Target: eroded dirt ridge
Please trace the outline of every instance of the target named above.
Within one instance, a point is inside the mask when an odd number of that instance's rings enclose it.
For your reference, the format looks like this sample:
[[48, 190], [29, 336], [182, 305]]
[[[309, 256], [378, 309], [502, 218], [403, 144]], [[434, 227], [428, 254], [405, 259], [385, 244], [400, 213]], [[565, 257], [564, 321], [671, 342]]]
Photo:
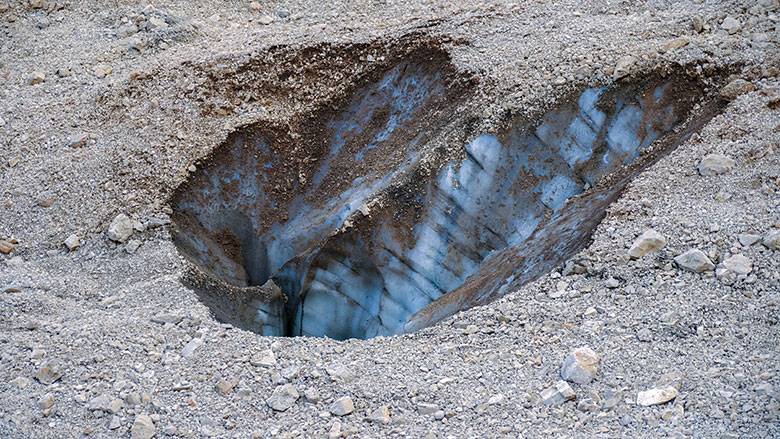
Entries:
[[[458, 154], [434, 154], [424, 146], [455, 107], [450, 105], [459, 91], [450, 89], [443, 73], [444, 57], [436, 55], [433, 63], [410, 59], [400, 61], [346, 98], [337, 111], [326, 108], [303, 123], [302, 134], [282, 135], [253, 126], [237, 131], [175, 196], [176, 243], [181, 252], [215, 282], [196, 289], [218, 318], [265, 335], [308, 335], [345, 339], [397, 334], [422, 328], [458, 311], [503, 295], [509, 286], [529, 280], [549, 270], [584, 245], [591, 231], [628, 179], [614, 178], [605, 186], [602, 177], [649, 159], [641, 153], [682, 124], [703, 93], [697, 82], [680, 76], [660, 77], [612, 88], [588, 88], [564, 105], [544, 115], [538, 123], [510, 122], [505, 130], [473, 136]], [[326, 139], [297, 171], [286, 165], [289, 143]], [[426, 154], [435, 162], [434, 172], [416, 172]], [[587, 191], [572, 204], [566, 201]]]

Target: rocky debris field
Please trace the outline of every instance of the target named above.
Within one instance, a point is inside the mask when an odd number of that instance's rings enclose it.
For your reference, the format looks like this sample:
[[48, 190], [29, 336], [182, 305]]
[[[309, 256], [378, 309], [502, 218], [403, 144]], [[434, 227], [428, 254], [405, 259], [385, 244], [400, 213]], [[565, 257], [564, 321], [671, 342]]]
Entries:
[[[0, 0], [0, 429], [7, 438], [112, 437], [775, 437], [780, 435], [780, 8], [778, 0], [637, 3], [613, 1], [459, 2], [160, 1], [151, 5], [133, 1]], [[354, 55], [361, 63], [379, 62], [383, 49], [411, 39], [434, 39], [447, 50], [454, 66], [477, 83], [469, 104], [460, 109], [481, 130], [490, 130], [509, 115], [532, 117], [587, 85], [608, 85], [674, 66], [714, 81], [709, 94], [720, 98], [725, 108], [675, 150], [635, 178], [593, 233], [589, 245], [561, 266], [489, 305], [473, 308], [415, 333], [362, 340], [262, 337], [218, 321], [181, 280], [188, 268], [171, 241], [169, 196], [235, 128], [260, 121], [279, 123], [338, 92], [350, 79], [318, 70]], [[327, 57], [331, 46], [343, 51]]]

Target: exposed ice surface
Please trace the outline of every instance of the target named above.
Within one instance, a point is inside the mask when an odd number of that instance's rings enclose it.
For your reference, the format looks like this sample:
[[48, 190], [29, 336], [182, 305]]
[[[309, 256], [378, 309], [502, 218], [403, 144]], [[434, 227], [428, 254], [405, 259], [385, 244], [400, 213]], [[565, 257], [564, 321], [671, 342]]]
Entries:
[[[585, 89], [575, 101], [543, 116], [537, 126], [517, 125], [500, 134], [484, 133], [465, 144], [463, 157], [444, 165], [417, 197], [422, 210], [412, 224], [394, 219], [393, 212], [371, 212], [380, 219], [367, 234], [358, 227], [336, 233], [370, 198], [387, 187], [420, 159], [413, 148], [402, 166], [386, 174], [357, 179], [339, 195], [314, 207], [306, 200], [319, 191], [337, 160], [362, 161], [376, 146], [393, 140], [393, 135], [420, 115], [421, 108], [444, 89], [440, 77], [405, 63], [387, 72], [383, 78], [361, 91], [343, 111], [325, 124], [331, 134], [329, 150], [321, 160], [311, 182], [287, 207], [287, 218], [257, 235], [260, 209], [265, 208], [266, 172], [278, 165], [265, 139], [238, 137], [229, 152], [235, 156], [229, 163], [212, 170], [198, 197], [183, 197], [176, 208], [191, 214], [206, 233], [190, 233], [181, 238], [193, 259], [234, 284], [259, 285], [271, 277], [287, 295], [286, 316], [280, 323], [266, 307], [256, 303], [255, 329], [265, 334], [324, 336], [341, 339], [402, 333], [411, 316], [466, 282], [492, 253], [524, 242], [557, 215], [570, 199], [605, 175], [638, 158], [640, 151], [677, 124], [672, 99], [664, 99], [670, 88], [663, 84], [632, 96], [596, 88]], [[225, 228], [240, 238], [241, 264], [220, 244], [209, 238]]]

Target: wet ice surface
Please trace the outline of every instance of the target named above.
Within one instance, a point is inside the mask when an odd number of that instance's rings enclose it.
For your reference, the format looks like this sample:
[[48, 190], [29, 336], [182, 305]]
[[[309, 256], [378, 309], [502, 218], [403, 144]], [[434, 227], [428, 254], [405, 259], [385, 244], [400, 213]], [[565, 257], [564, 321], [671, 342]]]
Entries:
[[[398, 131], [420, 117], [431, 98], [441, 93], [441, 78], [405, 64], [388, 72], [381, 80], [363, 90], [344, 110], [326, 124], [332, 134], [329, 150], [321, 160], [313, 179], [288, 206], [288, 221], [277, 223], [258, 235], [266, 171], [278, 165], [271, 154], [264, 163], [245, 151], [248, 138], [237, 142], [239, 159], [213, 170], [197, 196], [184, 196], [177, 207], [193, 216], [198, 224], [180, 238], [183, 252], [213, 275], [236, 285], [262, 285], [270, 276], [286, 295], [286, 300], [254, 300], [245, 312], [254, 316], [246, 326], [265, 335], [309, 335], [344, 339], [396, 334], [417, 329], [461, 309], [481, 292], [461, 288], [469, 278], [489, 278], [505, 287], [498, 292], [503, 295], [511, 282], [554, 268], [543, 261], [556, 261], [587, 235], [605, 206], [597, 202], [579, 207], [583, 220], [577, 221], [577, 211], [560, 216], [568, 201], [604, 176], [637, 159], [641, 151], [680, 122], [681, 108], [670, 82], [610, 92], [603, 88], [585, 89], [575, 101], [545, 115], [535, 127], [516, 125], [501, 133], [484, 133], [465, 144], [462, 158], [447, 163], [424, 186], [414, 201], [422, 210], [413, 216], [401, 214], [392, 205], [371, 213], [372, 220], [337, 233], [348, 218], [417, 161], [419, 137], [407, 137], [406, 162], [386, 175], [366, 175], [318, 208], [309, 205], [307, 196], [317, 196], [338, 159], [362, 162], [369, 152], [394, 141]], [[530, 256], [527, 263], [496, 271], [491, 266], [506, 249], [521, 249]], [[228, 229], [239, 241], [233, 246], [212, 239]], [[559, 232], [568, 238], [562, 242], [543, 238]], [[254, 141], [255, 150], [268, 150], [265, 140]], [[368, 123], [380, 112], [384, 123]], [[458, 302], [446, 296], [457, 289]]]

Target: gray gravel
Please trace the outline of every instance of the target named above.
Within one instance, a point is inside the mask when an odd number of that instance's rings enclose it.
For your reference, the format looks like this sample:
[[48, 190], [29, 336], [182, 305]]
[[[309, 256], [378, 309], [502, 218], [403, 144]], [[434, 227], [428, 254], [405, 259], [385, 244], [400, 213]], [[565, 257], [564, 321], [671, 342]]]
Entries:
[[[691, 2], [562, 1], [558, 2], [327, 2], [159, 1], [152, 7], [131, 2], [37, 0], [0, 2], [0, 310], [0, 437], [114, 437], [549, 437], [777, 437], [780, 433], [780, 78], [780, 6], [776, 0]], [[234, 128], [260, 120], [281, 121], [338, 92], [344, 84], [324, 73], [277, 96], [258, 85], [296, 61], [302, 69], [337, 63], [336, 58], [294, 60], [303, 48], [358, 46], [343, 50], [365, 59], [418, 33], [443, 43], [457, 67], [480, 83], [472, 103], [463, 108], [481, 129], [489, 129], [509, 114], [532, 117], [587, 84], [606, 84], [676, 64], [704, 77], [721, 71], [743, 81], [721, 93], [730, 105], [681, 147], [640, 175], [611, 207], [586, 248], [564, 266], [489, 305], [462, 312], [430, 328], [402, 336], [338, 342], [329, 339], [260, 337], [218, 322], [179, 280], [187, 268], [170, 240], [167, 197]], [[599, 356], [597, 372], [587, 384], [561, 382], [561, 368], [567, 355], [586, 345]], [[665, 238], [665, 244], [639, 257], [629, 256], [630, 246], [650, 228]], [[692, 248], [700, 250], [713, 267], [700, 273], [682, 269], [674, 259]], [[568, 390], [557, 404], [545, 404], [545, 389], [569, 386]], [[237, 84], [258, 98], [249, 104], [229, 100]], [[646, 396], [669, 400], [648, 406]], [[359, 71], [366, 61], [347, 67]]]

